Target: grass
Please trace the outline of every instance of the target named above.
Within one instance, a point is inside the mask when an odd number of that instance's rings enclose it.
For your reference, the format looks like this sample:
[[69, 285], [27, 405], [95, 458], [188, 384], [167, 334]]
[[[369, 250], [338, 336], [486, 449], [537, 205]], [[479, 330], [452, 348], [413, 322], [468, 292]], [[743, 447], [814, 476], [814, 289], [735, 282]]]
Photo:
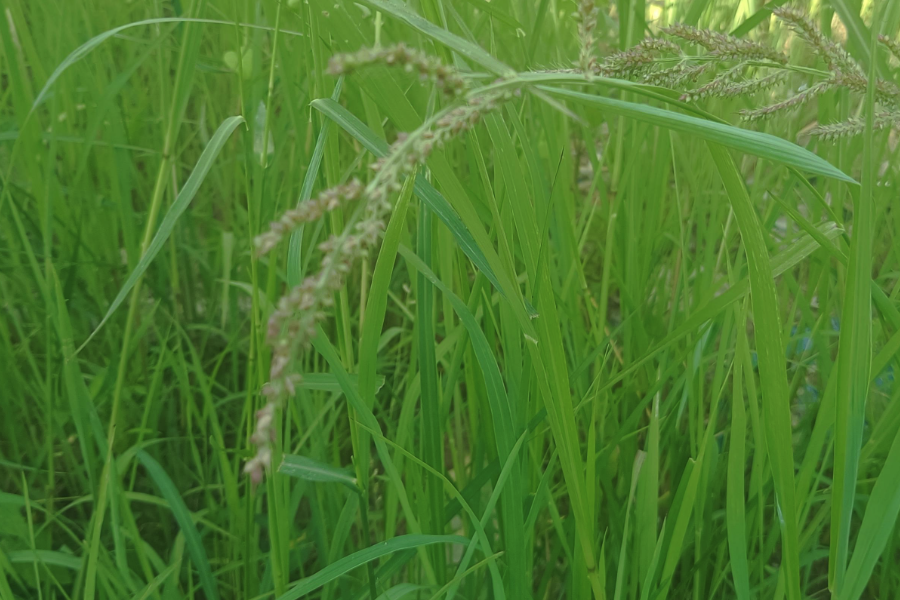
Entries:
[[[133, 3], [0, 0], [0, 383], [0, 600], [535, 598], [611, 599], [892, 598], [899, 596], [900, 388], [894, 381], [900, 347], [900, 223], [897, 218], [900, 57], [889, 53], [900, 31], [900, 2], [797, 1], [785, 12], [744, 0], [598, 3], [567, 0], [363, 0], [191, 0]], [[323, 192], [356, 179], [362, 194], [287, 232], [263, 255], [253, 241], [287, 210], [314, 206]], [[332, 277], [312, 292], [323, 314], [284, 309], [280, 298], [312, 276]], [[310, 344], [273, 345], [270, 317], [284, 314], [284, 329], [303, 318]], [[398, 45], [400, 68], [379, 55], [364, 67], [335, 55]], [[348, 258], [341, 249], [357, 241], [365, 249]], [[821, 37], [804, 32], [806, 17]]]

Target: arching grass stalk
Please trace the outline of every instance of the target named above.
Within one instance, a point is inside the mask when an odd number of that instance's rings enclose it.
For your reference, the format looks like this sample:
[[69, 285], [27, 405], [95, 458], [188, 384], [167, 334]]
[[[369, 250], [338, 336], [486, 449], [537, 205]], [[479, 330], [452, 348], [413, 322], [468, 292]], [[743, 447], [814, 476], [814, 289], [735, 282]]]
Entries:
[[[290, 369], [292, 361], [308, 348], [337, 291], [357, 260], [376, 245], [392, 207], [391, 197], [400, 190], [402, 181], [435, 150], [476, 125], [484, 116], [518, 95], [518, 87], [487, 86], [467, 93], [464, 102], [451, 105], [435, 114], [413, 132], [398, 137], [389, 154], [372, 165], [375, 175], [365, 187], [355, 180], [325, 191], [313, 200], [287, 212], [254, 241], [259, 255], [274, 249], [295, 227], [319, 218], [325, 213], [352, 202], [359, 201], [341, 234], [334, 236], [319, 244], [318, 249], [324, 254], [319, 271], [309, 276], [280, 299], [267, 324], [267, 341], [273, 350], [268, 382], [262, 391], [270, 400], [258, 411], [256, 427], [251, 440], [257, 447], [257, 454], [247, 462], [244, 470], [256, 484], [260, 482], [265, 469], [271, 465], [276, 410], [285, 398], [293, 395], [302, 376]], [[380, 62], [405, 65], [425, 78], [434, 80], [444, 90], [454, 95], [461, 93], [461, 79], [453, 69], [439, 64], [435, 59], [396, 49], [375, 51], [365, 50], [357, 55], [342, 55], [333, 59], [330, 70], [335, 73], [343, 73], [365, 65]]]

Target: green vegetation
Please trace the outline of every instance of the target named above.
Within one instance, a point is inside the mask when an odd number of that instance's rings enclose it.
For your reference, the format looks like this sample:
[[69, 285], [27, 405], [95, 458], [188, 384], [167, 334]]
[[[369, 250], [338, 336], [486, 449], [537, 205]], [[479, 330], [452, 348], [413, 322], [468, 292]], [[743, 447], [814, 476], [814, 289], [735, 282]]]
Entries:
[[604, 599], [900, 598], [900, 384], [900, 214], [900, 0], [757, 1], [429, 0], [182, 0], [137, 2], [0, 0], [0, 572], [0, 600]]

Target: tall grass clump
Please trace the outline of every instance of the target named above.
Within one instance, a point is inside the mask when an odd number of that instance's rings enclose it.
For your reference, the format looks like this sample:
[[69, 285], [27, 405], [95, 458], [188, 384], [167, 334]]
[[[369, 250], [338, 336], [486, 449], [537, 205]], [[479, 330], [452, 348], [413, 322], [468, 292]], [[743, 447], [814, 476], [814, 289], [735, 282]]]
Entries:
[[594, 0], [363, 0], [201, 0], [137, 3], [2, 0], [0, 24], [0, 382], [5, 419], [0, 427], [0, 599], [523, 599], [890, 598], [899, 597], [900, 389], [894, 382], [900, 335], [897, 187], [900, 182], [900, 2], [598, 2]]

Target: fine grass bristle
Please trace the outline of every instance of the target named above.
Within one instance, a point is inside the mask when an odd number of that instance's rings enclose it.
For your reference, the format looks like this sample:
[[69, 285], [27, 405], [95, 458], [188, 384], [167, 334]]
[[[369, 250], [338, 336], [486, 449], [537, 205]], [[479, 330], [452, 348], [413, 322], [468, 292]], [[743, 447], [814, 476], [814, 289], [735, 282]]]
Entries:
[[900, 598], [900, 385], [900, 257], [896, 191], [900, 185], [900, 15], [895, 2], [792, 2], [758, 8], [747, 2], [464, 1], [196, 0], [149, 2], [3, 0], [0, 14], [0, 407], [0, 600], [281, 600], [806, 599]]

